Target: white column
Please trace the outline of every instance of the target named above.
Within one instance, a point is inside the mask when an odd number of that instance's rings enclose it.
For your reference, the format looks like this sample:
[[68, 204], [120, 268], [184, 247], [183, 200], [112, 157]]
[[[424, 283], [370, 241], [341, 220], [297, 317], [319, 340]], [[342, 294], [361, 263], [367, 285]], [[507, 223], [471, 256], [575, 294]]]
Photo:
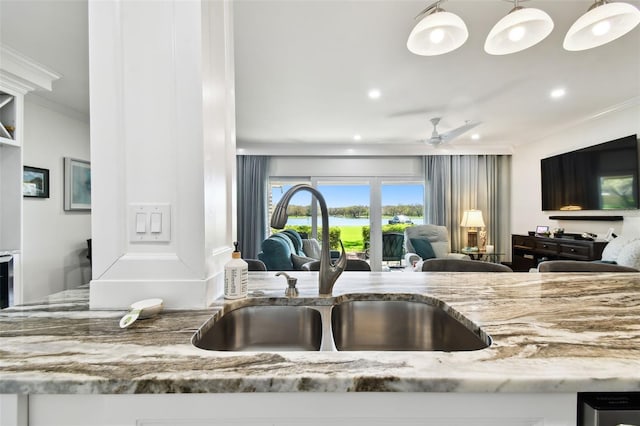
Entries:
[[[151, 297], [163, 297], [166, 308], [202, 308], [221, 293], [223, 264], [229, 259], [234, 232], [235, 152], [232, 31], [229, 2], [209, 2], [197, 0], [168, 0], [153, 2], [109, 1], [89, 2], [89, 27], [91, 120], [93, 277], [90, 296], [91, 309], [124, 308], [134, 301]], [[153, 212], [159, 212], [160, 233], [150, 228]], [[137, 227], [139, 213], [143, 219], [142, 230]]]

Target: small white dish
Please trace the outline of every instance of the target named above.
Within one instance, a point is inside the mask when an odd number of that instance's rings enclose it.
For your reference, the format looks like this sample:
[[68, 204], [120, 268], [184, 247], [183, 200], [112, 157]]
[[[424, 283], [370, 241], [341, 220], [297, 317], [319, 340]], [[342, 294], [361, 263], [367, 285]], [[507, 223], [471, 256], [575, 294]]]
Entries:
[[140, 310], [139, 319], [143, 319], [151, 317], [157, 314], [162, 311], [163, 307], [163, 299], [159, 298], [154, 298], [150, 299], [147, 299], [135, 302], [129, 307], [133, 310]]
[[121, 319], [119, 324], [121, 328], [127, 328], [138, 319], [144, 319], [149, 318], [159, 313], [163, 308], [163, 300], [159, 298], [152, 298], [143, 300], [133, 303], [130, 307], [131, 311], [124, 315]]

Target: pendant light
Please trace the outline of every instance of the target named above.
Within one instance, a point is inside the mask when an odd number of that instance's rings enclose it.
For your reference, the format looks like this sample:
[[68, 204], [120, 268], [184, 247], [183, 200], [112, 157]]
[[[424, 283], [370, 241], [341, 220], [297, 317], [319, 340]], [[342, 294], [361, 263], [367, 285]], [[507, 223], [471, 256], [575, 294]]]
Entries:
[[518, 0], [515, 0], [513, 9], [504, 17], [494, 25], [486, 39], [484, 48], [487, 53], [494, 55], [502, 55], [514, 53], [528, 48], [538, 43], [547, 37], [554, 28], [554, 24], [550, 16], [545, 12], [539, 9], [531, 8], [524, 8], [518, 5]]
[[432, 56], [444, 54], [452, 51], [464, 44], [468, 37], [468, 30], [463, 20], [458, 16], [452, 13], [445, 11], [439, 7], [440, 1], [429, 6], [417, 15], [415, 19], [424, 16], [413, 29], [410, 34], [407, 43], [407, 47], [413, 54], [424, 56]]
[[589, 49], [603, 45], [620, 37], [632, 30], [640, 23], [640, 11], [631, 4], [619, 2], [609, 4], [607, 0], [597, 0], [589, 9], [586, 13], [576, 20], [567, 33], [562, 46], [567, 50], [572, 51], [579, 51]]

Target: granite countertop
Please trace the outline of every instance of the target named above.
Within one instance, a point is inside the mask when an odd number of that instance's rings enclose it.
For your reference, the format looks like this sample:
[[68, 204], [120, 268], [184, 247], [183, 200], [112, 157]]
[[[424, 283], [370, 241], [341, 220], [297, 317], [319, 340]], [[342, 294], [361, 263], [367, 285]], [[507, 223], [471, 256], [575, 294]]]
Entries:
[[[191, 345], [190, 340], [195, 331], [222, 308], [223, 300], [206, 310], [184, 311], [164, 311], [154, 318], [138, 321], [127, 329], [119, 329], [118, 321], [125, 311], [89, 311], [88, 306], [88, 288], [66, 291], [55, 295], [40, 303], [0, 310], [0, 393], [37, 393], [58, 394], [81, 393], [296, 392], [389, 391], [424, 392], [531, 392], [640, 391], [640, 274], [620, 273], [585, 274], [344, 272], [334, 287], [334, 297], [366, 292], [415, 294], [438, 299], [473, 322], [493, 338], [490, 348], [468, 352], [219, 352], [202, 350]], [[227, 303], [224, 310], [249, 303], [271, 303], [284, 295], [285, 282], [266, 272], [250, 273], [250, 289], [254, 295], [251, 299]], [[328, 303], [317, 295], [317, 272], [296, 272], [301, 298]]]

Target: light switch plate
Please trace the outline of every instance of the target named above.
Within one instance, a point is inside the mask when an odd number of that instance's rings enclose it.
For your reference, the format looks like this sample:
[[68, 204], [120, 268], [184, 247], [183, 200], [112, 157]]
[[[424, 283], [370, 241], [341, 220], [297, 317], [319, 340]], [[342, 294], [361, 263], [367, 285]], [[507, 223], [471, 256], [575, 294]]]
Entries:
[[[129, 228], [130, 242], [134, 243], [139, 242], [149, 243], [150, 242], [171, 242], [171, 207], [169, 203], [138, 203], [129, 205]], [[141, 227], [140, 217], [144, 217], [144, 228]]]

